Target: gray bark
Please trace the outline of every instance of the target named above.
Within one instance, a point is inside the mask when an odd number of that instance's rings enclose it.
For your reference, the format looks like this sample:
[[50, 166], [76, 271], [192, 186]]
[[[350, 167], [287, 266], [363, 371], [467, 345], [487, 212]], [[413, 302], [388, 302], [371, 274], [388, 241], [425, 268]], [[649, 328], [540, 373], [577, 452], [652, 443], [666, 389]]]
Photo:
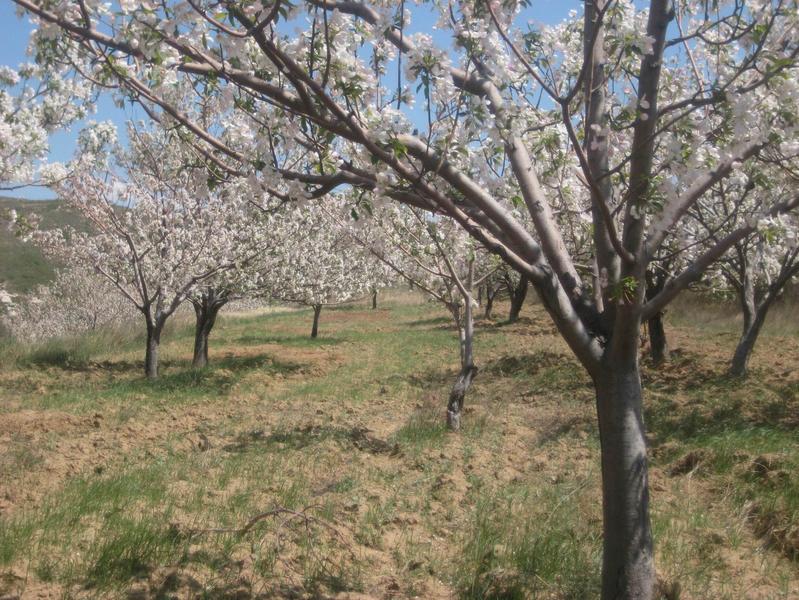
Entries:
[[742, 377], [746, 375], [748, 366], [748, 362], [766, 317], [770, 303], [766, 304], [765, 301], [758, 309], [754, 318], [749, 325], [749, 327], [744, 329], [737, 345], [730, 365], [729, 374], [738, 377]]
[[744, 254], [742, 262], [742, 285], [739, 291], [739, 300], [741, 304], [743, 319], [743, 328], [744, 332], [748, 331], [753, 325], [757, 311], [755, 296], [755, 289], [751, 267], [748, 263]]
[[486, 298], [484, 312], [484, 318], [488, 320], [492, 319], [492, 315], [494, 303], [495, 298], [498, 290], [490, 284], [486, 284], [485, 289], [485, 296]]
[[649, 514], [648, 482], [645, 433], [642, 415], [642, 393], [637, 360], [634, 356], [617, 364], [611, 365], [595, 381], [601, 445], [604, 538], [603, 543], [602, 599], [651, 599], [655, 579], [652, 535]]
[[453, 307], [453, 313], [459, 328], [459, 333], [461, 364], [461, 370], [450, 393], [447, 409], [447, 426], [454, 431], [460, 430], [462, 413], [465, 397], [478, 370], [474, 364], [473, 351], [473, 340], [474, 328], [471, 292], [473, 284], [474, 272], [474, 265], [472, 260], [469, 267], [468, 279], [465, 286], [467, 292], [464, 296], [463, 321], [459, 318], [458, 307]]
[[510, 308], [508, 322], [512, 323], [518, 320], [521, 310], [527, 296], [529, 284], [528, 278], [522, 275], [518, 284], [514, 287], [511, 285], [509, 289], [510, 295]]
[[[634, 284], [627, 295], [606, 296], [603, 322], [613, 324], [599, 365], [592, 374], [595, 383], [601, 448], [603, 503], [603, 529], [602, 600], [649, 600], [653, 597], [655, 578], [652, 535], [649, 511], [648, 481], [645, 433], [642, 412], [642, 393], [638, 360], [639, 333], [645, 297], [647, 263], [643, 259], [645, 222], [635, 210], [649, 203], [658, 109], [658, 91], [668, 25], [674, 16], [673, 4], [667, 0], [652, 0], [647, 20], [646, 32], [653, 40], [652, 52], [641, 56], [637, 94], [639, 102], [645, 98], [649, 103], [634, 124], [629, 166], [629, 186], [624, 196], [625, 207], [622, 230], [619, 279]], [[604, 241], [595, 238], [600, 274], [606, 268], [610, 285], [614, 282], [611, 264], [606, 264], [602, 254]], [[596, 2], [586, 6], [586, 28], [597, 25], [598, 7]], [[594, 217], [595, 230], [602, 225], [608, 230], [610, 223]]]
[[[592, 218], [595, 225], [593, 232], [597, 278], [594, 284], [594, 293], [598, 298], [596, 305], [598, 311], [603, 314], [605, 306], [612, 307], [610, 295], [614, 285], [619, 279], [620, 261], [611, 241], [608, 230], [599, 206], [610, 201], [613, 193], [611, 178], [607, 176], [609, 169], [609, 161], [607, 105], [606, 57], [604, 47], [604, 32], [599, 17], [608, 0], [587, 0], [585, 4], [583, 41], [584, 59], [590, 68], [584, 82], [585, 112], [585, 131], [584, 146], [588, 167], [595, 184], [592, 194]], [[604, 278], [609, 283], [604, 288], [596, 283], [599, 278]]]
[[[668, 344], [663, 321], [664, 311], [660, 311], [651, 316], [647, 321], [647, 327], [650, 345], [650, 357], [655, 365], [659, 365], [668, 360], [669, 356]], [[648, 300], [653, 298], [663, 290], [667, 277], [667, 272], [663, 267], [656, 271], [651, 267], [647, 270], [646, 279], [647, 283], [646, 296]]]
[[224, 295], [220, 295], [215, 289], [211, 288], [202, 293], [199, 297], [192, 300], [196, 318], [195, 325], [195, 339], [192, 366], [196, 368], [205, 368], [208, 363], [208, 339], [213, 328], [220, 309], [227, 303], [227, 299]]
[[322, 308], [322, 304], [318, 304], [313, 306], [314, 315], [312, 329], [311, 334], [311, 338], [316, 338], [318, 334], [319, 319]]
[[372, 292], [372, 298], [371, 296], [372, 303], [371, 308], [375, 311], [378, 307], [378, 291], [379, 290], [375, 289]]
[[450, 429], [454, 431], [459, 431], [461, 427], [461, 419], [465, 396], [478, 370], [475, 365], [469, 365], [462, 368], [454, 385], [450, 393], [447, 409], [447, 424]]
[[147, 324], [147, 333], [145, 359], [145, 374], [147, 378], [153, 380], [158, 378], [158, 359], [160, 339], [163, 323], [154, 323], [148, 319]]
[[663, 313], [659, 312], [647, 321], [650, 345], [650, 355], [652, 360], [655, 365], [659, 365], [665, 362], [669, 357], [669, 350], [663, 322]]
[[732, 359], [729, 371], [729, 375], [741, 377], [746, 375], [749, 360], [769, 310], [789, 281], [799, 273], [799, 250], [796, 250], [784, 257], [779, 274], [771, 283], [765, 291], [758, 295], [755, 285], [753, 273], [744, 256], [742, 263], [742, 285], [738, 287], [740, 303], [742, 307], [744, 320], [742, 333]]

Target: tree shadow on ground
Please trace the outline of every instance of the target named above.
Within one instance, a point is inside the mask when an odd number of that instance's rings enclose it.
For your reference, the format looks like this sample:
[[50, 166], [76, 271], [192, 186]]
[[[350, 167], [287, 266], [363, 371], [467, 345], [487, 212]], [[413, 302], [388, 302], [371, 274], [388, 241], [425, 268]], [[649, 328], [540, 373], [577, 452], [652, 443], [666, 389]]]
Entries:
[[500, 378], [510, 378], [516, 380], [517, 384], [526, 386], [522, 396], [546, 394], [551, 395], [561, 395], [565, 393], [582, 393], [592, 389], [592, 382], [578, 362], [567, 355], [547, 350], [542, 350], [535, 353], [505, 356], [487, 361], [482, 370], [485, 375]]
[[330, 426], [312, 425], [306, 425], [289, 429], [277, 430], [268, 434], [263, 430], [254, 430], [237, 434], [233, 441], [222, 447], [224, 451], [240, 453], [255, 449], [301, 450], [310, 446], [321, 443], [327, 440], [333, 440], [372, 454], [385, 454], [394, 455], [399, 452], [398, 446], [371, 435], [370, 430], [360, 427], [351, 428]]
[[223, 392], [233, 386], [246, 374], [257, 371], [267, 374], [292, 374], [302, 370], [305, 365], [294, 362], [276, 360], [272, 354], [264, 353], [250, 356], [239, 356], [231, 355], [212, 360], [209, 366], [201, 369], [192, 368], [189, 361], [165, 361], [162, 366], [162, 373], [155, 381], [142, 377], [134, 379], [114, 381], [105, 389], [112, 393], [122, 394], [139, 393], [151, 395], [178, 395], [185, 397]]
[[238, 344], [250, 346], [273, 344], [302, 347], [312, 347], [337, 345], [345, 341], [341, 338], [329, 337], [323, 337], [311, 338], [310, 336], [290, 335], [282, 336], [273, 334], [267, 335], [250, 334], [238, 337], [233, 341]]
[[741, 432], [760, 427], [789, 430], [799, 426], [799, 381], [780, 381], [776, 373], [765, 370], [753, 372], [745, 379], [729, 376], [724, 370], [714, 370], [702, 363], [701, 357], [687, 353], [680, 353], [660, 367], [646, 368], [642, 371], [645, 394], [644, 409], [647, 427], [655, 440], [672, 439], [689, 443], [692, 439], [734, 432]]
[[548, 368], [556, 368], [577, 363], [565, 354], [545, 350], [537, 353], [507, 355], [487, 361], [483, 369], [484, 372], [503, 377], [507, 376], [514, 377], [521, 375], [533, 376]]
[[436, 317], [424, 319], [419, 319], [405, 322], [406, 325], [412, 327], [425, 327], [436, 326], [435, 328], [442, 329], [456, 329], [452, 317], [443, 316], [441, 317]]

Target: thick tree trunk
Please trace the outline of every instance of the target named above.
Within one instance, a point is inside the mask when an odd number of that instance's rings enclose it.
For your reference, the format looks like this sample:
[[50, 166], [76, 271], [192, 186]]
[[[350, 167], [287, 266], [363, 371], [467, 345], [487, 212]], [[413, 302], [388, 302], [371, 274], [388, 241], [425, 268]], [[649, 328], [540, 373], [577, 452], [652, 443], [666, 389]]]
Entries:
[[195, 330], [195, 336], [193, 357], [192, 364], [192, 368], [203, 368], [207, 366], [208, 362], [208, 338], [210, 330], [205, 327], [204, 321], [198, 316], [196, 321]]
[[659, 365], [666, 361], [669, 357], [669, 353], [666, 335], [663, 323], [663, 313], [658, 313], [647, 321], [650, 345], [650, 355], [654, 364]]
[[311, 334], [311, 338], [316, 338], [318, 334], [318, 327], [320, 314], [322, 309], [322, 305], [318, 304], [313, 306], [314, 314], [312, 329]]
[[509, 290], [511, 298], [510, 310], [508, 320], [511, 323], [516, 322], [518, 319], [528, 291], [528, 281], [526, 277], [522, 276], [517, 286]]
[[158, 355], [162, 326], [148, 322], [147, 327], [146, 349], [145, 356], [145, 374], [147, 378], [153, 380], [158, 378]]
[[372, 292], [372, 303], [371, 308], [375, 311], [378, 307], [378, 291], [379, 290], [375, 289]]
[[651, 527], [649, 513], [648, 482], [645, 433], [642, 415], [642, 394], [637, 357], [633, 357], [618, 364], [607, 365], [595, 381], [601, 448], [604, 534], [602, 580], [602, 600], [648, 600], [652, 598], [655, 576]]
[[770, 297], [765, 298], [759, 307], [757, 306], [754, 279], [751, 267], [743, 254], [742, 261], [741, 286], [738, 290], [743, 318], [742, 333], [730, 363], [729, 374], [736, 377], [742, 377], [746, 375], [748, 362], [770, 305]]

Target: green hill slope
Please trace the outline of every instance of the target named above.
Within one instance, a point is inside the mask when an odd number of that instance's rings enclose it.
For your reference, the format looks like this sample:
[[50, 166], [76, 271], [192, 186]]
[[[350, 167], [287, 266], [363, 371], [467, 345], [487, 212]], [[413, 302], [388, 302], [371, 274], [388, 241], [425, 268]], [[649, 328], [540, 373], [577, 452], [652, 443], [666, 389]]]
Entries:
[[[5, 227], [0, 232], [0, 279], [12, 293], [24, 293], [39, 284], [45, 283], [54, 277], [54, 264], [46, 258], [36, 246], [17, 237]], [[0, 198], [0, 209], [15, 209], [18, 213], [26, 215], [37, 214], [41, 217], [40, 227], [44, 229], [53, 229], [69, 225], [80, 229], [85, 227], [78, 215], [68, 210], [61, 201], [35, 201], [6, 198]]]

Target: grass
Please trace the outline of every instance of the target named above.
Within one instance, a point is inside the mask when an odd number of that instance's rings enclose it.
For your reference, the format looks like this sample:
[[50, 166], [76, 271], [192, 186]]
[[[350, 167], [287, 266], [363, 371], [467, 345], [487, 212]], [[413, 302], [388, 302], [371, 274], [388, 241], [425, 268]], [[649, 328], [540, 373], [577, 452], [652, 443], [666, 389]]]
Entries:
[[[0, 596], [40, 590], [62, 597], [324, 597], [351, 592], [373, 597], [476, 598], [597, 598], [601, 541], [598, 451], [591, 384], [536, 306], [528, 306], [519, 324], [478, 323], [475, 353], [480, 370], [466, 401], [462, 433], [450, 434], [444, 426], [445, 402], [458, 365], [457, 340], [444, 314], [405, 295], [372, 311], [356, 305], [324, 311], [319, 339], [309, 339], [310, 310], [223, 316], [211, 339], [211, 367], [201, 371], [190, 369], [191, 322], [178, 318], [164, 336], [162, 378], [152, 383], [141, 376], [141, 332], [122, 330], [1, 351], [0, 382]], [[795, 436], [799, 413], [799, 380], [781, 366], [799, 358], [799, 338], [768, 330], [754, 356], [750, 379], [731, 382], [723, 373], [731, 343], [735, 324], [724, 311], [716, 312], [711, 329], [701, 330], [674, 311], [668, 331], [676, 357], [660, 370], [645, 367], [646, 416], [651, 448], [652, 511], [659, 579], [672, 598], [734, 598], [750, 592], [765, 598], [788, 598], [799, 582], [793, 541], [799, 520], [799, 445]], [[267, 514], [244, 532], [240, 528], [258, 514]]]
[[520, 599], [532, 597], [585, 598], [598, 596], [598, 573], [601, 542], [580, 517], [578, 494], [584, 493], [584, 484], [577, 483], [532, 491], [524, 486], [511, 486], [482, 494], [474, 502], [474, 513], [465, 534], [456, 581], [461, 597], [475, 599]]

